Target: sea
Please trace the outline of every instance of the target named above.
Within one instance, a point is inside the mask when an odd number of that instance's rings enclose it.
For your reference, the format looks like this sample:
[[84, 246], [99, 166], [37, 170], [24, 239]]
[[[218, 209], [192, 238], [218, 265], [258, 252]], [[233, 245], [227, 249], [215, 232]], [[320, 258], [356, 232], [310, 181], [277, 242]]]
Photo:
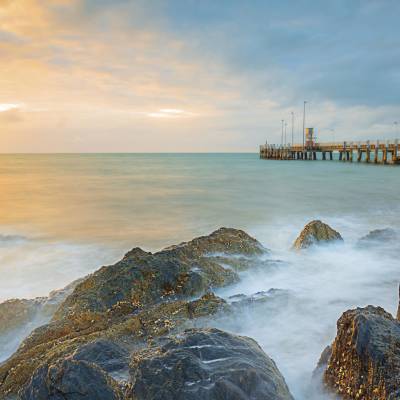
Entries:
[[[296, 399], [307, 399], [309, 380], [322, 351], [335, 337], [337, 320], [345, 310], [370, 304], [380, 306], [395, 314], [398, 303], [398, 287], [400, 280], [400, 241], [373, 247], [359, 247], [358, 240], [372, 230], [390, 227], [396, 230], [400, 229], [400, 167], [328, 161], [304, 161], [260, 160], [257, 153], [235, 154], [6, 154], [0, 155], [0, 302], [12, 298], [30, 298], [42, 296], [121, 258], [127, 251], [136, 246], [152, 251], [209, 233], [222, 226], [240, 228], [256, 238], [271, 251], [270, 258], [278, 261], [273, 268], [245, 272], [237, 285], [216, 292], [225, 298], [240, 293], [247, 295], [278, 288], [290, 293], [289, 301], [272, 310], [249, 312], [236, 321], [218, 321], [220, 327], [256, 339], [267, 354], [275, 360]], [[300, 253], [291, 251], [291, 245], [306, 223], [319, 218], [341, 233], [345, 244], [319, 247]], [[0, 348], [0, 360], [9, 355], [12, 350]]]

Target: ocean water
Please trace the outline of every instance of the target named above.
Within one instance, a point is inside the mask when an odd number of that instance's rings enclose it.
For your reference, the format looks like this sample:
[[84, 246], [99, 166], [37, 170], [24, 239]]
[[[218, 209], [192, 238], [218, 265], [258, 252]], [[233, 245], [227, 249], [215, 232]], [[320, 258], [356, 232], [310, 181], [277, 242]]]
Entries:
[[[397, 306], [397, 287], [400, 280], [400, 243], [388, 243], [376, 248], [359, 248], [356, 241], [372, 229], [388, 227], [400, 228], [400, 167], [332, 162], [260, 160], [257, 154], [96, 154], [74, 155], [0, 155], [0, 301], [10, 298], [42, 296], [106, 264], [116, 261], [129, 249], [138, 246], [151, 251], [207, 233], [223, 225], [244, 229], [271, 250], [271, 257], [281, 261], [273, 268], [244, 273], [240, 284], [217, 292], [224, 297], [239, 293], [250, 294], [275, 288], [290, 291], [290, 301], [283, 303], [273, 303], [265, 309], [248, 312], [238, 320], [220, 320], [218, 326], [255, 338], [276, 362], [283, 373], [296, 399], [307, 399], [309, 378], [323, 349], [334, 338], [336, 321], [344, 310], [369, 304], [381, 305], [394, 314]], [[344, 245], [322, 247], [300, 254], [290, 252], [290, 246], [304, 225], [312, 219], [322, 219], [341, 233], [345, 241]]]

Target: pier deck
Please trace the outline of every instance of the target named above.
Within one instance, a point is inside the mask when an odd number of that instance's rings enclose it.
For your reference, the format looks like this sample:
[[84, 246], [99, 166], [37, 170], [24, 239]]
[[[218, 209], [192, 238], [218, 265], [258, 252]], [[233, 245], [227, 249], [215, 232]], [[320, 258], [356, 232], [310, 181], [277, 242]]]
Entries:
[[335, 160], [333, 153], [339, 153], [338, 159], [341, 161], [354, 162], [352, 161], [380, 164], [395, 164], [400, 165], [400, 152], [399, 140], [391, 140], [393, 141], [378, 142], [367, 141], [365, 142], [343, 142], [321, 143], [315, 143], [304, 146], [301, 144], [288, 145], [284, 146], [279, 145], [267, 144], [260, 146], [260, 158], [264, 159], [287, 160]]

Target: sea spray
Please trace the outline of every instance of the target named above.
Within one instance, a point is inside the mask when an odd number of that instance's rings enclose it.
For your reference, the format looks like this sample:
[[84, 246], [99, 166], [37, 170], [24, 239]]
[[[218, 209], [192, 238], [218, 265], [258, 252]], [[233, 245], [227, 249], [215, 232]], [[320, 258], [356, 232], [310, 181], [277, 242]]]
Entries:
[[[256, 304], [251, 304], [230, 316], [222, 316], [216, 323], [217, 327], [236, 333], [254, 338], [277, 363], [289, 385], [291, 391], [297, 400], [309, 399], [313, 396], [320, 399], [324, 397], [311, 382], [311, 377], [320, 356], [325, 347], [331, 343], [336, 333], [336, 322], [342, 313], [348, 309], [368, 305], [379, 305], [394, 314], [397, 306], [397, 289], [400, 278], [399, 258], [400, 250], [400, 243], [383, 243], [371, 248], [359, 246], [355, 239], [343, 244], [334, 244], [316, 247], [302, 252], [295, 252], [287, 250], [273, 251], [270, 257], [281, 260], [266, 266], [264, 262], [260, 263], [260, 268], [247, 271], [241, 274], [241, 281], [233, 286], [218, 290], [217, 294], [229, 301], [231, 296], [238, 294], [250, 295], [262, 291], [270, 293], [270, 299]], [[278, 296], [272, 292], [268, 292], [272, 287], [286, 293], [288, 296]]]
[[31, 238], [21, 235], [1, 235], [0, 240], [0, 302], [12, 298], [32, 298], [40, 296], [47, 296], [50, 291], [62, 288], [74, 280], [83, 276], [97, 269], [104, 263], [114, 262], [124, 252], [114, 247], [88, 243], [78, 243], [70, 241], [53, 241], [42, 239]]

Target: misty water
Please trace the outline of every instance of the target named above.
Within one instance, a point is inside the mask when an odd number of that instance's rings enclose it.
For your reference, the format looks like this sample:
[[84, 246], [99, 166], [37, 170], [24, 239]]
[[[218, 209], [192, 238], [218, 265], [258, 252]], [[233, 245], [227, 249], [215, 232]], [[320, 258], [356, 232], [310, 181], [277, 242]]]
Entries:
[[[379, 247], [363, 248], [357, 247], [357, 240], [374, 228], [400, 227], [400, 167], [321, 161], [275, 161], [259, 160], [257, 154], [171, 154], [155, 155], [123, 154], [87, 155], [0, 155], [0, 299], [42, 296], [108, 263], [115, 261], [134, 245], [153, 250], [207, 233], [223, 225], [243, 229], [271, 250], [269, 258], [276, 261], [265, 267], [243, 273], [239, 284], [218, 290], [217, 294], [226, 298], [239, 293], [250, 294], [275, 288], [287, 291], [288, 296], [270, 302], [261, 307], [247, 309], [235, 317], [221, 318], [214, 322], [219, 327], [254, 338], [276, 362], [296, 399], [309, 399], [309, 379], [322, 351], [334, 338], [337, 318], [347, 309], [369, 304], [380, 305], [393, 314], [397, 306], [398, 284], [400, 280], [400, 243], [384, 243]], [[290, 246], [305, 224], [312, 219], [321, 219], [340, 232], [345, 240], [344, 244], [316, 248], [299, 254], [290, 250]], [[10, 349], [0, 348], [0, 361]]]

